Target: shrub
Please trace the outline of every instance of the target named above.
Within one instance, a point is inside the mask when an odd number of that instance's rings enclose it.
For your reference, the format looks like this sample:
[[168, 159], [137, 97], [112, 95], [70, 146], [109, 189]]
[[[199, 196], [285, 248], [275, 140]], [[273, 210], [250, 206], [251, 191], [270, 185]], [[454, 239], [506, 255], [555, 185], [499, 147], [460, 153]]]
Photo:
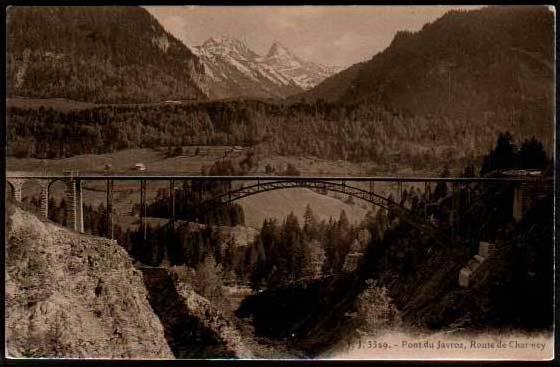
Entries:
[[400, 323], [400, 316], [398, 311], [392, 302], [392, 300], [389, 296], [386, 288], [378, 286], [374, 280], [368, 279], [366, 282], [366, 288], [357, 298], [356, 304], [358, 323], [360, 330], [366, 333], [372, 333], [378, 330], [389, 327], [396, 326]]
[[224, 272], [222, 266], [216, 262], [213, 256], [209, 255], [202, 262], [198, 264], [196, 270], [185, 266], [177, 266], [173, 268], [178, 281], [184, 284], [190, 284], [194, 291], [206, 298], [211, 302], [214, 303], [224, 304], [226, 300], [223, 293], [223, 286]]

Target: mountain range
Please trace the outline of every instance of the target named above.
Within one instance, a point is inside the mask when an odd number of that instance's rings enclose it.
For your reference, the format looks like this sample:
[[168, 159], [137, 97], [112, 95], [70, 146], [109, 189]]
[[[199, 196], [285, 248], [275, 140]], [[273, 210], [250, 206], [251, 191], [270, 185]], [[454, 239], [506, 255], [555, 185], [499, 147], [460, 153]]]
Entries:
[[266, 55], [262, 56], [252, 50], [243, 42], [236, 39], [224, 37], [217, 38], [212, 37], [199, 46], [193, 47], [193, 51], [198, 55], [204, 65], [210, 98], [250, 97], [281, 98], [310, 89], [326, 78], [336, 73], [340, 69], [303, 60], [295, 55], [287, 47], [275, 41]]
[[302, 60], [278, 42], [274, 43], [266, 55], [260, 55], [250, 49], [241, 41], [229, 38], [211, 38], [199, 46], [189, 48], [165, 30], [145, 8], [128, 6], [94, 7], [15, 7], [9, 8], [7, 16], [7, 74], [8, 97], [61, 98], [98, 103], [141, 103], [173, 100], [244, 97], [281, 98], [310, 89], [340, 69]]
[[554, 104], [554, 14], [542, 6], [497, 6], [468, 11], [453, 10], [416, 32], [402, 31], [397, 33], [389, 46], [366, 61], [342, 70], [303, 60], [276, 41], [265, 55], [259, 55], [241, 41], [229, 38], [211, 38], [199, 46], [189, 48], [167, 32], [145, 9], [138, 7], [10, 7], [7, 16], [7, 97], [61, 98], [98, 103], [138, 103], [191, 99], [199, 100], [243, 97], [286, 98], [294, 102], [322, 100], [342, 104], [376, 106], [410, 116], [422, 116], [430, 121], [435, 116], [466, 121], [481, 121], [485, 124], [505, 127], [523, 136], [538, 135], [549, 146]]
[[[187, 145], [264, 145], [268, 151], [284, 155], [303, 155], [356, 161], [399, 162], [425, 167], [436, 162], [471, 162], [485, 153], [500, 133], [510, 131], [518, 142], [535, 137], [552, 153], [554, 145], [554, 15], [547, 7], [537, 6], [485, 7], [472, 11], [452, 11], [416, 32], [398, 32], [389, 47], [365, 61], [333, 75], [306, 92], [305, 74], [311, 80], [312, 72], [300, 73], [306, 64], [280, 45], [273, 45], [265, 56], [259, 56], [240, 41], [211, 39], [194, 52], [167, 34], [143, 8], [95, 8], [89, 13], [78, 8], [72, 17], [63, 9], [33, 8], [40, 16], [34, 21], [30, 13], [8, 28], [8, 96], [47, 98], [58, 97], [97, 103], [156, 102], [189, 98], [223, 100], [210, 103], [156, 106], [124, 106], [64, 115], [17, 108], [9, 109], [8, 137], [11, 143], [9, 154], [21, 156], [60, 157], [88, 153], [94, 154], [128, 148]], [[63, 146], [56, 139], [67, 134], [68, 121], [72, 121], [73, 141]], [[258, 96], [270, 96], [273, 89], [276, 96], [297, 93], [285, 99], [256, 100]], [[10, 7], [8, 22], [13, 21], [14, 10]], [[227, 99], [227, 94], [249, 98]]]

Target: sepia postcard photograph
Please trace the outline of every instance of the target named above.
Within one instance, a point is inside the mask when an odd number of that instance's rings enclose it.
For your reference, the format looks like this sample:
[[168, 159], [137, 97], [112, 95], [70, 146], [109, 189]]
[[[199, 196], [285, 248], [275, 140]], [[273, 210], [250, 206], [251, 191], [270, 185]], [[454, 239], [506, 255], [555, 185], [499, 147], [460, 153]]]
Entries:
[[46, 6], [36, 5], [6, 7], [5, 61], [4, 294], [4, 360], [10, 363], [47, 359], [190, 360], [341, 360], [550, 361], [555, 356], [555, 100], [556, 38], [555, 7], [542, 5], [437, 5], [87, 6]]

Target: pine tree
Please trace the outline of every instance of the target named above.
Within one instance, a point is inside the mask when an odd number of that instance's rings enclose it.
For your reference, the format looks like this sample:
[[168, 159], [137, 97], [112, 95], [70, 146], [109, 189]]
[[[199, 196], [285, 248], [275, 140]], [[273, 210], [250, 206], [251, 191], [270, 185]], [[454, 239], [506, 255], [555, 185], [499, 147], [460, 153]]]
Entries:
[[314, 239], [309, 242], [306, 242], [304, 246], [304, 260], [302, 270], [302, 277], [313, 277], [313, 278], [321, 276], [324, 263], [326, 257], [325, 252], [320, 242]]
[[504, 133], [500, 133], [496, 142], [496, 146], [488, 155], [484, 157], [483, 163], [480, 174], [482, 176], [490, 172], [497, 170], [517, 168], [516, 155], [514, 146], [512, 142], [512, 135], [508, 132]]
[[304, 222], [303, 231], [305, 239], [309, 240], [317, 237], [317, 220], [310, 205], [308, 203], [305, 208], [304, 217]]
[[282, 244], [287, 252], [286, 257], [286, 268], [281, 270], [285, 270], [291, 280], [295, 280], [300, 273], [303, 267], [304, 255], [301, 230], [297, 216], [292, 211], [286, 218], [282, 232]]
[[532, 139], [524, 141], [521, 147], [519, 152], [518, 163], [519, 168], [528, 169], [542, 169], [546, 168], [549, 163], [549, 160], [547, 156], [542, 143], [537, 140], [533, 137]]

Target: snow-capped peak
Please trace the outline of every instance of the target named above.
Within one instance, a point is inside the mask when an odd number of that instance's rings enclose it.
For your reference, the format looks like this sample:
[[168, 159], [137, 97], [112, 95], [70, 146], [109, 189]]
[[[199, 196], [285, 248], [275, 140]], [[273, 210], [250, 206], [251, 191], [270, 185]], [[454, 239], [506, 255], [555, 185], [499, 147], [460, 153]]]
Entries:
[[[222, 37], [211, 37], [200, 46], [196, 47], [196, 52], [201, 58], [205, 66], [205, 71], [210, 80], [220, 85], [222, 92], [230, 88], [233, 94], [243, 93], [249, 95], [259, 90], [260, 95], [281, 96], [311, 88], [334, 73], [332, 69], [300, 59], [285, 46], [278, 42], [274, 42], [265, 57], [253, 52], [243, 41], [223, 35]], [[238, 89], [243, 89], [242, 93], [233, 91]]]
[[268, 53], [267, 54], [266, 58], [268, 59], [273, 58], [290, 58], [297, 59], [297, 57], [286, 47], [277, 41], [275, 41], [270, 48]]
[[246, 47], [244, 43], [242, 41], [226, 36], [222, 36], [218, 37], [211, 37], [204, 42], [202, 46], [203, 47], [218, 45], [222, 45], [226, 46], [237, 47], [241, 46], [241, 47], [245, 46]]
[[205, 41], [199, 48], [200, 49], [207, 51], [213, 54], [238, 54], [244, 57], [253, 57], [257, 56], [243, 41], [233, 38], [225, 36], [219, 37], [212, 37]]

